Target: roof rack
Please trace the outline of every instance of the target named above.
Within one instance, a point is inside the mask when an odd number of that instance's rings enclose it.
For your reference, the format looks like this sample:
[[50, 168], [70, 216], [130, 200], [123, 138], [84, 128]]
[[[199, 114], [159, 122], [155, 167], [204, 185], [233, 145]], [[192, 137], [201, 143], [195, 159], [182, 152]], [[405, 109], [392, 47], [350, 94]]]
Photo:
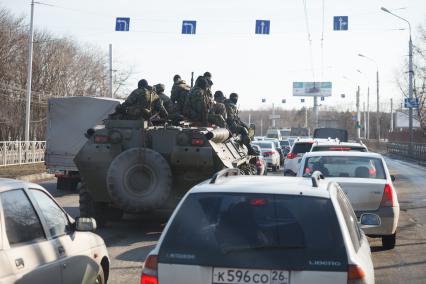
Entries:
[[320, 172], [322, 171], [316, 171], [311, 175], [312, 187], [316, 187], [317, 188], [319, 187], [319, 183], [321, 179], [324, 179], [324, 175]]
[[241, 174], [239, 169], [237, 168], [227, 168], [218, 172], [213, 175], [210, 181], [210, 184], [215, 184], [217, 179], [222, 177], [235, 176], [239, 175]]

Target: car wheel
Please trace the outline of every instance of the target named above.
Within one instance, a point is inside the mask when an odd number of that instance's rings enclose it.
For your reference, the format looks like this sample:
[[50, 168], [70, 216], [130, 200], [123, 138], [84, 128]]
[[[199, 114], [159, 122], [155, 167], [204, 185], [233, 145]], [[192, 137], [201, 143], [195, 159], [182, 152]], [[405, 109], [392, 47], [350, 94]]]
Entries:
[[102, 266], [100, 266], [99, 269], [99, 271], [95, 281], [94, 284], [103, 284], [107, 283], [105, 281], [105, 277], [104, 272], [102, 268]]
[[275, 172], [277, 171], [277, 166], [272, 166], [272, 171]]
[[391, 235], [382, 236], [382, 247], [385, 249], [393, 249], [395, 247], [396, 241], [396, 233]]

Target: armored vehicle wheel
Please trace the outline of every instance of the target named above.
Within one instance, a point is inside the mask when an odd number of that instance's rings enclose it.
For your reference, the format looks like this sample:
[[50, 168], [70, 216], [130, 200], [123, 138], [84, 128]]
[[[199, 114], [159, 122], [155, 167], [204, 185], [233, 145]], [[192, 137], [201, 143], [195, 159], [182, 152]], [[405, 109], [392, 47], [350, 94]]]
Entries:
[[98, 227], [104, 227], [107, 221], [107, 217], [105, 214], [105, 204], [99, 202], [95, 202], [89, 192], [88, 192], [84, 183], [81, 183], [80, 188], [79, 195], [79, 199], [80, 217], [90, 217], [95, 218]]
[[123, 152], [113, 160], [108, 170], [107, 177], [107, 189], [110, 196], [114, 203], [118, 205], [121, 209], [127, 212], [140, 212], [145, 210], [156, 209], [166, 202], [171, 190], [172, 176], [171, 170], [166, 160], [157, 152], [150, 149], [142, 148], [132, 148]]
[[255, 165], [249, 164], [244, 164], [240, 166], [241, 173], [244, 175], [257, 175], [257, 169]]

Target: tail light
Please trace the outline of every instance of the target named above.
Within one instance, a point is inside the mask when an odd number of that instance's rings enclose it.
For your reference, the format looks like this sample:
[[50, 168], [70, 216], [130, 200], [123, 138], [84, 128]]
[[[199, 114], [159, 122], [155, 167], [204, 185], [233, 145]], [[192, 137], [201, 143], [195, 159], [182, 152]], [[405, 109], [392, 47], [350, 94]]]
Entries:
[[348, 265], [348, 284], [351, 283], [358, 283], [358, 281], [363, 279], [365, 277], [365, 273], [362, 269], [362, 268], [357, 265]]
[[109, 139], [107, 135], [95, 135], [94, 138], [94, 142], [98, 144], [101, 144], [108, 143]]
[[158, 272], [157, 274], [158, 268], [157, 255], [149, 255], [146, 260], [144, 266], [141, 277], [141, 284], [158, 284]]
[[381, 202], [380, 207], [391, 207], [395, 206], [395, 202], [393, 192], [393, 190], [390, 184], [386, 184], [384, 188], [383, 194]]
[[200, 146], [204, 145], [204, 140], [199, 138], [193, 138], [192, 141], [191, 145], [192, 144], [194, 146]]
[[268, 151], [270, 152], [266, 152], [262, 153], [265, 155], [263, 156], [271, 156], [275, 153], [272, 151]]
[[289, 159], [293, 159], [296, 158], [297, 154], [293, 153], [291, 153], [291, 152], [287, 154], [287, 158]]

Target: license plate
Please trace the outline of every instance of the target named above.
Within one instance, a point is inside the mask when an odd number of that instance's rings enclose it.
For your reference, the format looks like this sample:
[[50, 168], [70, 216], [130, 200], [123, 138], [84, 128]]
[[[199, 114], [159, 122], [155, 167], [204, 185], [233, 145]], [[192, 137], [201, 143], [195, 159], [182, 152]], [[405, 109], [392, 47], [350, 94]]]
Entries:
[[213, 284], [289, 284], [289, 271], [279, 270], [268, 270], [246, 269], [220, 268], [213, 268]]

